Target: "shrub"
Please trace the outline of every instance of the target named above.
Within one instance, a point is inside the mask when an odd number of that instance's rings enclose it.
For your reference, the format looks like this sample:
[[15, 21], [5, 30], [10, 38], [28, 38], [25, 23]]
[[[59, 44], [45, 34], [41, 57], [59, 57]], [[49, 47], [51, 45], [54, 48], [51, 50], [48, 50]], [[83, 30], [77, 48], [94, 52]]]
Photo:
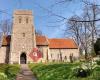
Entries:
[[98, 60], [96, 61], [97, 65], [100, 65], [100, 60]]
[[90, 75], [90, 69], [77, 68], [75, 69], [73, 69], [73, 73], [72, 74], [76, 77], [86, 77]]
[[0, 80], [10, 80], [8, 79], [6, 74], [0, 72]]
[[94, 49], [96, 53], [96, 55], [100, 55], [100, 39], [99, 37], [94, 45]]
[[[100, 75], [99, 77], [100, 71], [100, 67], [97, 66], [93, 64], [89, 63], [83, 63], [85, 64], [79, 63], [58, 63], [58, 64], [56, 63], [54, 64], [29, 64], [30, 67], [33, 73], [35, 73], [38, 80], [100, 80]], [[79, 65], [82, 64], [81, 66]]]
[[[47, 65], [43, 64], [36, 64], [38, 65], [34, 64], [36, 65], [33, 64], [29, 65], [31, 69], [33, 72], [34, 73], [36, 74], [38, 80], [52, 80], [50, 79], [55, 80], [65, 80], [69, 79], [70, 75], [72, 74], [71, 71], [71, 67], [73, 67], [74, 65], [74, 67], [78, 65], [79, 64], [76, 64], [72, 63], [74, 64], [70, 63], [66, 64], [68, 63], [58, 63], [60, 64], [54, 63], [56, 64], [45, 64]], [[32, 67], [32, 65], [33, 65], [33, 66]]]
[[10, 80], [13, 80], [16, 76], [16, 75], [19, 71], [20, 70], [19, 65], [9, 65], [5, 70], [5, 74], [7, 75]]
[[6, 68], [9, 66], [5, 64], [0, 64], [0, 72], [4, 73]]
[[12, 65], [6, 64], [1, 64], [0, 67], [0, 74], [1, 72], [0, 78], [1, 76], [0, 80], [5, 80], [7, 79], [1, 79], [3, 78], [2, 74], [7, 76], [8, 79], [7, 80], [9, 79], [10, 80], [14, 80], [16, 76], [16, 75], [19, 71], [20, 70], [19, 65], [14, 65], [16, 64]]

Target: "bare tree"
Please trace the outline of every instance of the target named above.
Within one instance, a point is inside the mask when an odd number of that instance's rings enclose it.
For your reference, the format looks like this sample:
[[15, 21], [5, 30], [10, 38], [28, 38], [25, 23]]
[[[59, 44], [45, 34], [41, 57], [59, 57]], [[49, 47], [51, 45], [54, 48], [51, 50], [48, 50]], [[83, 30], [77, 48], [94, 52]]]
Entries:
[[43, 35], [42, 31], [40, 30], [36, 30], [35, 33], [36, 31], [36, 35]]
[[[78, 46], [81, 46], [80, 48], [83, 48], [84, 49], [87, 56], [87, 48], [86, 48], [87, 47], [85, 42], [86, 40], [85, 38], [86, 38], [86, 27], [83, 27], [83, 23], [78, 23], [74, 21], [70, 21], [74, 19], [74, 20], [81, 20], [81, 18], [77, 16], [76, 15], [70, 18], [68, 22], [69, 25], [66, 29], [67, 29], [67, 31], [70, 31], [74, 37], [75, 40], [75, 39], [78, 45]], [[85, 41], [84, 40], [85, 40]]]
[[8, 35], [11, 34], [12, 24], [13, 23], [9, 21], [11, 20], [2, 20], [1, 23], [1, 29], [4, 35]]
[[0, 23], [0, 31], [1, 29], [0, 36], [0, 47], [1, 45], [1, 41], [3, 37], [1, 37], [5, 35], [6, 36], [11, 34], [12, 26], [12, 22], [9, 21], [11, 20], [2, 20]]
[[[87, 57], [88, 49], [89, 48], [91, 47], [91, 53], [94, 53], [94, 44], [96, 39], [98, 35], [97, 21], [99, 21], [100, 11], [99, 13], [100, 8], [94, 3], [90, 4], [91, 3], [83, 2], [85, 3], [82, 16], [78, 17], [81, 19], [75, 18], [76, 17], [75, 15], [73, 19], [72, 16], [69, 20], [68, 24], [70, 24], [70, 26], [69, 26], [71, 30], [69, 31], [74, 30], [73, 32], [76, 40], [78, 44], [79, 45], [83, 46], [83, 47], [85, 51], [85, 59]], [[77, 34], [75, 34], [75, 33], [79, 33]], [[80, 27], [77, 27], [78, 26]]]

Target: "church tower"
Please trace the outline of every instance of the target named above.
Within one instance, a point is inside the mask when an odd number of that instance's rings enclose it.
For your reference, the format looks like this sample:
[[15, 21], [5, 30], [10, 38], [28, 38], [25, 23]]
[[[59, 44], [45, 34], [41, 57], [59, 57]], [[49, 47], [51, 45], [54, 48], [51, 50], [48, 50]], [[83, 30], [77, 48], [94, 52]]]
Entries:
[[32, 11], [26, 10], [17, 10], [14, 12], [13, 25], [11, 39], [10, 54], [10, 63], [12, 64], [16, 63], [23, 64], [31, 62], [33, 62], [31, 58], [30, 59], [29, 55], [32, 50], [32, 49], [36, 47], [35, 32], [34, 26], [33, 24], [33, 20]]

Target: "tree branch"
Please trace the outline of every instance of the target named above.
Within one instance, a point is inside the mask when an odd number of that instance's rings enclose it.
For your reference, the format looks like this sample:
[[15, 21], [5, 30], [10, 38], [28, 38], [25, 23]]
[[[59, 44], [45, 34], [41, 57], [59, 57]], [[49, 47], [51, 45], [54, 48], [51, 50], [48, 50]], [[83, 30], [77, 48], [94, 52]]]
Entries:
[[95, 21], [100, 21], [100, 19], [90, 20], [73, 20], [75, 19], [69, 21], [81, 22], [95, 22], [93, 21], [97, 22]]
[[39, 6], [41, 8], [51, 14], [51, 15], [56, 16], [65, 20], [66, 18], [62, 16], [57, 14], [46, 8], [45, 8], [36, 2], [35, 1], [35, 5]]

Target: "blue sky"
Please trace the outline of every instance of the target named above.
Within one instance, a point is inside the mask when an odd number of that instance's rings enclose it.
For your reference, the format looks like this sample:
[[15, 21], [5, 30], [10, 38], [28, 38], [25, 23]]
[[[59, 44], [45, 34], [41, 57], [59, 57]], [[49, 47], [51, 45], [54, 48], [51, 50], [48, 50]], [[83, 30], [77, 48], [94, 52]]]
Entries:
[[[46, 9], [48, 9], [52, 11], [53, 11], [53, 13], [63, 16], [67, 18], [68, 18], [73, 15], [76, 14], [80, 15], [82, 11], [82, 7], [83, 7], [79, 0], [74, 0], [74, 2], [67, 2], [63, 4], [58, 4], [60, 5], [52, 6], [57, 2], [55, 1], [60, 1], [58, 0], [0, 0], [0, 10], [3, 10], [7, 12], [9, 14], [1, 13], [0, 11], [0, 18], [1, 20], [6, 19], [12, 19], [13, 13], [14, 10], [19, 9], [31, 10], [33, 11], [34, 21], [34, 25], [36, 29], [37, 30], [41, 30], [43, 34], [49, 37], [50, 38], [59, 38], [64, 37], [64, 31], [65, 27], [64, 22], [54, 22], [57, 21], [59, 19], [61, 19], [56, 16], [52, 16]], [[51, 26], [53, 27], [50, 27]]]

